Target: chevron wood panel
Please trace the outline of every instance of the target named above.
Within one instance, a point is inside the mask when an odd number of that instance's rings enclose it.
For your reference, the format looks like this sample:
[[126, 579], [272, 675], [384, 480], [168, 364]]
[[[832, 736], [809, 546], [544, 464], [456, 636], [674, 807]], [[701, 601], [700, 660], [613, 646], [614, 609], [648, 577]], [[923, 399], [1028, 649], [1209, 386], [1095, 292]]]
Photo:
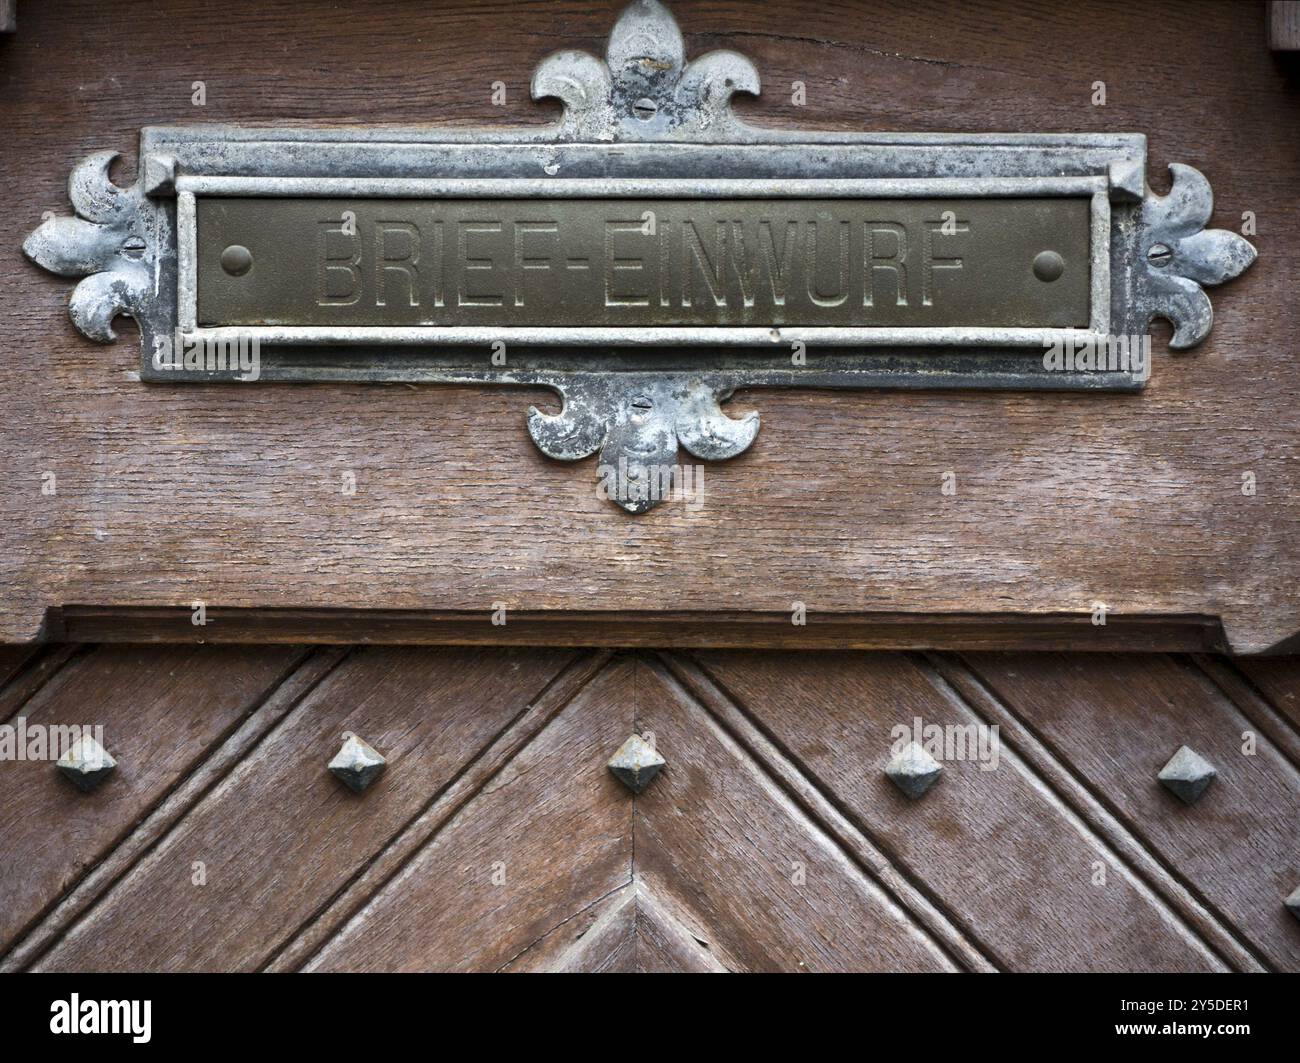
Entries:
[[[1257, 729], [1205, 675], [1178, 658], [1153, 655], [1116, 655], [1088, 661], [1063, 655], [980, 654], [971, 661], [992, 688], [1131, 826], [1177, 875], [1193, 883], [1213, 909], [1236, 926], [1267, 963], [1288, 970], [1300, 969], [1300, 925], [1276, 900], [1300, 884], [1300, 769]], [[1184, 743], [1214, 764], [1219, 776], [1196, 805], [1188, 807], [1150, 780]]]
[[[0, 688], [0, 712], [111, 723], [105, 739], [120, 768], [93, 794], [77, 793], [46, 763], [0, 763], [4, 970], [444, 970], [577, 971], [1300, 969], [1300, 926], [1281, 901], [1300, 881], [1300, 772], [1278, 737], [1297, 733], [1277, 701], [1294, 689], [1295, 661], [1256, 665], [1169, 655], [806, 653], [608, 653], [510, 648], [276, 648], [51, 646], [20, 662]], [[894, 726], [918, 718], [938, 724], [1000, 723], [1003, 740], [997, 770], [951, 760], [933, 791], [909, 802], [882, 775]], [[1159, 787], [1153, 775], [1184, 740], [1214, 761], [1221, 774], [1199, 804], [1184, 807]], [[349, 793], [323, 767], [346, 729], [362, 735], [390, 758], [387, 772], [363, 795]], [[668, 767], [636, 797], [603, 768], [631, 731], [652, 732]], [[1240, 756], [1240, 733], [1266, 717], [1253, 758]]]
[[[795, 657], [734, 653], [702, 655], [705, 666], [820, 786], [843, 802], [857, 823], [934, 892], [938, 902], [987, 948], [1001, 968], [1021, 970], [1216, 970], [1225, 966], [1102, 839], [1045, 789], [1044, 783], [1005, 742], [994, 770], [973, 760], [949, 763], [933, 800], [910, 801], [883, 775], [895, 725], [912, 731], [914, 719], [941, 726], [988, 723], [968, 706], [939, 688], [921, 668], [902, 655], [809, 654]], [[1098, 864], [1105, 869], [1105, 882], [1098, 885]]]

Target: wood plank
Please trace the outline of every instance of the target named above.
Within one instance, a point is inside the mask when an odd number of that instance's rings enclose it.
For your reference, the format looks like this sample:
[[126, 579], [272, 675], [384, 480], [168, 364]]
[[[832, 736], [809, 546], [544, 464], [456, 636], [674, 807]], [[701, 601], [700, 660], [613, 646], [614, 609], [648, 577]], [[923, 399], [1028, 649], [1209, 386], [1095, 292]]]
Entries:
[[20, 971], [45, 952], [60, 935], [130, 869], [195, 806], [205, 793], [220, 781], [276, 723], [347, 654], [347, 650], [324, 648], [309, 653], [207, 758], [193, 768], [178, 785], [74, 886], [61, 897], [29, 931], [16, 941], [0, 963], [0, 972]]
[[[128, 875], [35, 965], [39, 970], [251, 970], [379, 853], [392, 836], [438, 794], [492, 738], [520, 713], [570, 656], [560, 651], [503, 650], [499, 652], [375, 648], [357, 652], [323, 682]], [[363, 796], [350, 793], [324, 768], [347, 730], [363, 736], [390, 759], [387, 771]], [[206, 884], [192, 882], [196, 861], [205, 865]]]
[[1300, 730], [1300, 657], [1243, 659], [1236, 662], [1236, 667], [1242, 671], [1264, 696], [1270, 705], [1295, 729]]
[[209, 626], [195, 628], [188, 609], [70, 607], [58, 610], [49, 626], [50, 636], [84, 642], [122, 641], [296, 642], [348, 644], [360, 638], [372, 643], [464, 645], [538, 645], [632, 647], [904, 649], [919, 648], [972, 649], [992, 648], [1124, 650], [1219, 651], [1227, 646], [1221, 623], [1206, 617], [1117, 617], [1100, 627], [1090, 617], [983, 614], [918, 616], [904, 613], [806, 614], [804, 625], [791, 624], [791, 613], [607, 609], [600, 611], [509, 611], [506, 625], [492, 624], [492, 611], [462, 611], [209, 609]]
[[[1258, 735], [1255, 756], [1243, 755], [1243, 733], [1256, 729], [1201, 673], [1174, 658], [1161, 655], [1116, 655], [1099, 658], [1046, 654], [975, 654], [968, 661], [994, 693], [1087, 781], [1089, 786], [1122, 817], [1275, 967], [1300, 971], [1300, 936], [1282, 901], [1300, 882], [1300, 774], [1263, 735]], [[1187, 807], [1160, 785], [1155, 776], [1170, 756], [1185, 743], [1215, 766], [1219, 775], [1197, 804]]]
[[667, 912], [730, 971], [929, 971], [958, 969], [950, 943], [940, 941], [883, 888], [875, 867], [870, 874], [787, 794], [761, 762], [757, 761], [679, 686], [668, 683], [657, 669], [646, 667], [638, 695], [638, 729], [652, 734], [669, 765], [637, 801], [636, 868], [639, 879]]
[[625, 739], [633, 724], [635, 664], [624, 660], [606, 668], [494, 777], [472, 802], [459, 812], [308, 964], [306, 970], [425, 970], [488, 971], [503, 968], [557, 927], [600, 907], [602, 900], [632, 881], [632, 795], [605, 770], [605, 762]]
[[[753, 449], [733, 462], [708, 466], [704, 507], [668, 506], [637, 520], [598, 499], [592, 466], [547, 462], [525, 434], [528, 404], [554, 401], [534, 390], [347, 386], [215, 388], [145, 387], [131, 377], [139, 359], [129, 325], [115, 346], [89, 344], [67, 322], [68, 285], [23, 262], [12, 240], [3, 266], [8, 296], [0, 310], [0, 345], [25, 354], [0, 365], [8, 412], [0, 463], [30, 477], [0, 501], [0, 640], [35, 637], [49, 606], [173, 606], [200, 593], [212, 607], [489, 610], [496, 599], [522, 610], [675, 609], [783, 613], [797, 600], [823, 615], [863, 612], [1086, 614], [1104, 600], [1112, 616], [1221, 616], [1235, 650], [1262, 650], [1300, 629], [1299, 381], [1285, 352], [1300, 325], [1293, 287], [1300, 236], [1293, 195], [1300, 172], [1300, 126], [1257, 21], [1230, 5], [1196, 2], [1108, 5], [1079, 18], [1078, 8], [1027, 3], [862, 5], [844, 0], [771, 4], [682, 0], [674, 5], [693, 54], [718, 45], [745, 49], [763, 73], [765, 96], [741, 107], [757, 121], [825, 128], [962, 131], [1132, 130], [1150, 135], [1151, 183], [1163, 189], [1169, 159], [1203, 167], [1218, 195], [1214, 225], [1237, 229], [1245, 209], [1258, 215], [1260, 262], [1238, 282], [1215, 292], [1216, 330], [1200, 352], [1174, 358], [1157, 351], [1154, 380], [1142, 396], [776, 391], [739, 394], [732, 406], [760, 409], [764, 426]], [[47, 209], [66, 213], [66, 174], [88, 152], [133, 146], [141, 125], [156, 122], [541, 122], [557, 113], [526, 99], [532, 66], [558, 44], [601, 51], [620, 3], [565, 0], [536, 6], [367, 4], [341, 18], [330, 0], [171, 0], [165, 5], [31, 4], [21, 31], [5, 44], [0, 220], [8, 233], [27, 233]], [[193, 54], [216, 49], [242, 61], [208, 75], [206, 107], [192, 105]], [[1196, 92], [1186, 91], [1189, 56], [1220, 56], [1197, 71]], [[177, 498], [202, 518], [202, 535], [175, 514]], [[39, 495], [40, 471], [57, 472], [59, 495]], [[1105, 75], [1107, 105], [1091, 106], [1092, 82]], [[508, 106], [492, 107], [489, 86], [504, 80]], [[359, 474], [355, 497], [337, 490], [347, 470]], [[789, 85], [807, 84], [808, 106], [793, 106]], [[1238, 490], [1245, 471], [1258, 478], [1254, 497]], [[944, 472], [956, 473], [958, 494], [941, 493]], [[132, 56], [91, 43], [127, 40]]]
[[1300, 50], [1300, 3], [1295, 0], [1271, 0], [1268, 4], [1268, 31], [1269, 45], [1272, 50], [1287, 52]]
[[227, 734], [283, 679], [304, 651], [286, 647], [103, 647], [77, 659], [22, 709], [28, 728], [61, 725], [103, 726], [105, 748], [119, 761], [116, 772], [94, 792], [85, 795], [68, 783], [48, 760], [0, 762], [0, 896], [0, 950], [112, 850], [119, 840], [190, 772], [218, 749]]
[[[931, 892], [964, 930], [1008, 970], [1222, 970], [1225, 966], [1111, 848], [1052, 793], [1012, 747], [1002, 742], [995, 768], [968, 758], [945, 764], [942, 780], [922, 800], [910, 801], [883, 775], [898, 726], [911, 732], [915, 724], [965, 728], [988, 723], [954, 698], [945, 697], [913, 664], [899, 654], [803, 654], [711, 653], [699, 656], [708, 671], [804, 769], [814, 782], [844, 807], [865, 832]], [[1107, 876], [1102, 886], [1094, 881], [1099, 863]]]

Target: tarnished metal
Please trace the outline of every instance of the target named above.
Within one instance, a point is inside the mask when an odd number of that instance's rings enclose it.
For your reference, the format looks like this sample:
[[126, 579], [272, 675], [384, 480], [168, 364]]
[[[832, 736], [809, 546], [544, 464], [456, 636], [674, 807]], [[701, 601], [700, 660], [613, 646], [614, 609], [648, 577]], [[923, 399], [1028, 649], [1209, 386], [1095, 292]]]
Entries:
[[83, 792], [89, 792], [97, 788], [117, 767], [115, 759], [91, 735], [83, 735], [56, 761], [57, 770]]
[[607, 763], [609, 771], [635, 794], [641, 794], [659, 773], [666, 763], [651, 744], [640, 735], [632, 734]]
[[1199, 800], [1217, 774], [1216, 768], [1185, 744], [1179, 748], [1157, 775], [1163, 785], [1187, 804], [1192, 804]]
[[[75, 169], [69, 193], [78, 216], [46, 220], [23, 245], [32, 260], [63, 276], [83, 277], [71, 296], [72, 321], [88, 337], [109, 343], [115, 314], [130, 313], [141, 324], [143, 380], [154, 382], [241, 380], [250, 375], [212, 355], [230, 341], [260, 344], [258, 380], [544, 385], [563, 396], [561, 413], [528, 415], [533, 438], [553, 457], [635, 453], [674, 463], [678, 441], [699, 458], [731, 457], [755, 438], [757, 416], [733, 422], [718, 407], [737, 387], [771, 386], [1140, 390], [1150, 368], [1108, 358], [1063, 362], [1048, 353], [1070, 347], [1113, 352], [1116, 338], [1144, 337], [1153, 316], [1173, 321], [1175, 348], [1203, 341], [1213, 317], [1204, 288], [1236, 276], [1254, 260], [1254, 248], [1235, 233], [1205, 229], [1213, 206], [1208, 182], [1193, 168], [1174, 164], [1170, 194], [1153, 196], [1145, 184], [1145, 138], [1137, 134], [876, 134], [782, 130], [747, 125], [730, 108], [735, 92], [758, 94], [759, 74], [744, 56], [720, 50], [686, 61], [683, 39], [670, 13], [656, 0], [637, 0], [618, 18], [603, 60], [578, 50], [552, 54], [535, 71], [533, 96], [560, 98], [564, 114], [555, 126], [476, 130], [421, 128], [246, 129], [223, 126], [155, 127], [142, 131], [140, 179], [128, 189], [108, 181], [112, 152], [96, 153]], [[859, 230], [843, 276], [873, 274], [873, 305], [838, 306], [738, 304], [629, 310], [628, 317], [579, 298], [581, 268], [556, 283], [550, 301], [516, 306], [503, 287], [501, 314], [435, 314], [400, 302], [405, 264], [400, 224], [377, 252], [374, 226], [450, 201], [557, 207], [616, 221], [627, 204], [669, 209], [669, 236], [688, 214], [714, 225], [742, 202], [741, 223], [817, 201], [828, 221], [894, 222], [908, 238], [933, 206], [960, 201], [931, 259], [965, 239], [981, 268], [938, 270], [928, 308], [924, 301], [924, 245], [910, 246], [908, 305], [887, 305], [893, 244], [883, 230], [870, 254]], [[269, 246], [255, 232], [221, 229], [199, 239], [218, 200], [258, 200], [253, 216], [274, 222], [311, 209], [351, 210], [369, 234], [371, 306], [336, 313], [305, 304], [295, 254], [312, 244], [300, 236]], [[1026, 202], [1049, 201], [1047, 231], [1007, 238], [1004, 255], [991, 256], [987, 221], [961, 228], [966, 205], [1013, 227]], [[650, 508], [635, 490], [610, 496], [633, 513]], [[256, 294], [268, 277], [293, 312]], [[852, 212], [866, 200], [889, 212], [868, 219]], [[495, 255], [459, 252], [456, 267]], [[517, 211], [488, 221], [532, 221]], [[983, 289], [969, 285], [976, 272], [988, 279]], [[1086, 315], [1078, 300], [1086, 276]]]
[[354, 735], [347, 735], [339, 751], [328, 765], [329, 771], [353, 791], [359, 793], [367, 789], [386, 768], [386, 759], [368, 743]]
[[419, 326], [510, 328], [642, 327], [647, 326], [1088, 328], [1090, 320], [1090, 216], [1088, 199], [734, 199], [588, 198], [472, 199], [204, 198], [196, 199], [196, 315], [200, 327], [283, 325], [349, 329]]
[[890, 779], [905, 795], [914, 800], [924, 795], [940, 777], [942, 766], [920, 743], [912, 741], [896, 753], [887, 764], [885, 772]]

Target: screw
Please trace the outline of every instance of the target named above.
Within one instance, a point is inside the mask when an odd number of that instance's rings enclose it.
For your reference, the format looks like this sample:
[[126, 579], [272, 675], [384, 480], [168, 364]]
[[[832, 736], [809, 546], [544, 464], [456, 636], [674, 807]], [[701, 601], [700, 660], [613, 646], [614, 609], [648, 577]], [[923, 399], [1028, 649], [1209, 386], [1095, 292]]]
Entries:
[[657, 104], [652, 100], [646, 97], [642, 97], [634, 102], [632, 106], [632, 112], [639, 119], [643, 121], [649, 121], [657, 112]]
[[1172, 249], [1164, 244], [1158, 243], [1153, 245], [1148, 252], [1148, 259], [1150, 263], [1158, 268], [1163, 268], [1167, 266], [1171, 263], [1173, 256]]

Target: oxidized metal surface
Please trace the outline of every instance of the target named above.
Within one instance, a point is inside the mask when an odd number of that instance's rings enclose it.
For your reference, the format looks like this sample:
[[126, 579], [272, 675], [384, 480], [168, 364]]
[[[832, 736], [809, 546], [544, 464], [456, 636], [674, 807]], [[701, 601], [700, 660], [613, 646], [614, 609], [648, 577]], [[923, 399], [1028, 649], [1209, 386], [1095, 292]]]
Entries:
[[55, 762], [59, 772], [83, 792], [89, 792], [97, 788], [116, 768], [116, 760], [92, 737], [84, 734]]
[[940, 777], [942, 766], [920, 743], [912, 741], [896, 753], [886, 766], [885, 773], [890, 779], [905, 795], [914, 800], [924, 795]]
[[328, 770], [354, 792], [361, 793], [374, 782], [386, 767], [386, 759], [368, 743], [354, 735], [347, 735], [339, 751], [328, 765]]
[[1193, 804], [1202, 796], [1217, 774], [1216, 769], [1187, 745], [1180, 747], [1158, 774], [1158, 779], [1163, 785], [1187, 804]]
[[[1232, 232], [1205, 229], [1213, 209], [1209, 184], [1194, 168], [1174, 164], [1170, 194], [1153, 196], [1145, 182], [1145, 138], [1138, 134], [876, 134], [777, 130], [746, 125], [730, 109], [734, 93], [759, 93], [759, 74], [744, 56], [721, 50], [688, 60], [673, 16], [656, 0], [636, 0], [616, 23], [604, 58], [563, 50], [540, 63], [532, 83], [534, 98], [559, 97], [565, 113], [555, 126], [518, 129], [246, 129], [224, 126], [155, 127], [141, 132], [140, 178], [130, 189], [114, 186], [106, 174], [114, 152], [93, 154], [73, 172], [69, 193], [77, 216], [49, 219], [28, 237], [23, 250], [45, 269], [80, 280], [71, 297], [72, 321], [89, 338], [110, 343], [114, 315], [131, 314], [141, 324], [143, 381], [158, 382], [234, 380], [433, 382], [542, 385], [562, 395], [559, 414], [529, 413], [532, 437], [552, 457], [621, 456], [662, 482], [680, 444], [701, 459], [732, 457], [754, 440], [758, 418], [730, 419], [718, 407], [737, 387], [768, 386], [1140, 390], [1150, 366], [1115, 358], [1116, 342], [1142, 337], [1157, 315], [1174, 323], [1173, 348], [1197, 345], [1210, 331], [1213, 310], [1203, 288], [1233, 278], [1254, 261], [1254, 247]], [[909, 239], [908, 305], [887, 308], [890, 266], [872, 261], [873, 314], [789, 301], [781, 313], [738, 305], [698, 301], [667, 315], [643, 306], [628, 325], [595, 298], [577, 298], [583, 280], [556, 281], [555, 301], [513, 306], [517, 288], [482, 289], [514, 317], [443, 317], [400, 302], [405, 249], [395, 231], [363, 267], [373, 298], [349, 320], [280, 313], [281, 305], [234, 300], [270, 257], [311, 245], [299, 236], [267, 250], [256, 232], [217, 230], [219, 248], [199, 239], [217, 198], [262, 201], [259, 218], [288, 218], [306, 198], [348, 205], [370, 236], [383, 220], [418, 225], [431, 201], [524, 202], [549, 214], [561, 201], [606, 201], [590, 218], [608, 221], [612, 202], [658, 203], [714, 223], [710, 247], [719, 252], [719, 207], [746, 202], [741, 223], [816, 200], [830, 221], [893, 221]], [[1019, 217], [1017, 203], [1048, 201], [1073, 220], [1050, 226], [1052, 241], [1006, 236], [1011, 258], [997, 260], [984, 289], [965, 288], [969, 273], [932, 268], [934, 319], [924, 313], [925, 246], [910, 239], [930, 207], [953, 201], [1004, 220]], [[836, 250], [829, 284], [866, 275], [867, 237], [850, 224], [847, 266]], [[961, 238], [976, 257], [986, 254], [987, 226], [978, 223], [931, 246], [932, 266]], [[636, 513], [660, 501], [620, 475], [614, 501]], [[225, 343], [258, 343], [257, 373], [217, 357]], [[298, 285], [317, 265], [275, 280], [267, 297], [306, 300]], [[879, 219], [853, 214], [863, 201], [889, 208]], [[637, 293], [635, 269], [626, 269], [614, 290]], [[869, 255], [897, 254], [882, 233]], [[1087, 215], [1086, 264], [1079, 228], [1073, 214]], [[1095, 352], [1081, 361], [1056, 356], [1076, 348]], [[467, 248], [458, 260], [496, 258]], [[379, 198], [393, 206], [391, 218], [380, 217]], [[1077, 289], [1087, 272], [1086, 305]]]
[[640, 794], [660, 772], [666, 763], [651, 744], [640, 735], [632, 734], [607, 763], [609, 771], [635, 794]]
[[258, 325], [365, 327], [420, 325], [500, 327], [633, 326], [854, 326], [1087, 328], [1090, 317], [1090, 212], [1087, 198], [981, 199], [519, 199], [363, 200], [199, 197], [196, 204], [197, 324], [202, 327]]

